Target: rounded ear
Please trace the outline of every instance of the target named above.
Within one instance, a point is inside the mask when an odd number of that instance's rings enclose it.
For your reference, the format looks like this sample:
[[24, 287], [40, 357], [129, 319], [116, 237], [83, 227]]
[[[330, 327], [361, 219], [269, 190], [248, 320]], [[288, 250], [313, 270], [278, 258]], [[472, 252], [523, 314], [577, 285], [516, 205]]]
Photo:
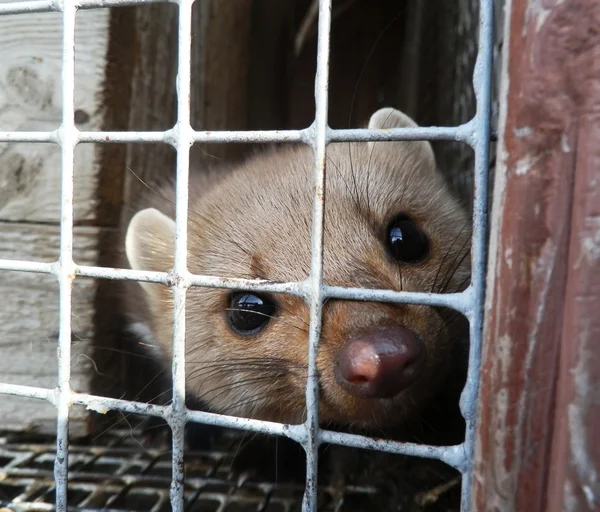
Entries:
[[[173, 263], [175, 232], [175, 221], [152, 207], [135, 213], [129, 224], [126, 235], [125, 244], [127, 258], [132, 269], [137, 270], [145, 270], [165, 272], [171, 270]], [[157, 289], [157, 284], [139, 282], [146, 292], [155, 293]]]
[[[369, 120], [368, 129], [413, 128], [418, 127], [417, 123], [404, 113], [396, 109], [389, 107], [384, 107], [375, 112]], [[388, 147], [399, 147], [395, 144], [400, 144], [405, 148], [407, 148], [417, 156], [426, 160], [428, 166], [435, 170], [436, 167], [435, 158], [432, 146], [429, 141], [401, 141], [397, 142], [380, 144], [379, 147], [383, 148]], [[376, 142], [368, 142], [371, 150]]]
[[378, 110], [370, 118], [368, 126], [369, 129], [384, 129], [408, 127], [416, 127], [418, 126], [412, 119], [402, 112], [390, 107], [386, 107]]

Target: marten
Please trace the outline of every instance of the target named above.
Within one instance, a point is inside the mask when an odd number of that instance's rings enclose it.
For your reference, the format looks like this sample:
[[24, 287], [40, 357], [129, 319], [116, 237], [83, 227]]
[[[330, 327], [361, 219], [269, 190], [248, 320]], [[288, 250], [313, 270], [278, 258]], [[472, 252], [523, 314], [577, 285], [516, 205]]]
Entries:
[[[335, 143], [327, 147], [323, 255], [323, 281], [330, 285], [418, 292], [450, 293], [463, 291], [470, 283], [470, 218], [437, 169], [431, 144], [426, 141]], [[328, 299], [324, 304], [317, 362], [320, 419], [324, 427], [402, 440], [442, 445], [462, 442], [463, 426], [457, 400], [464, 384], [468, 349], [467, 321], [455, 311], [428, 306]], [[186, 393], [197, 406], [209, 412], [288, 423], [304, 422], [308, 348], [309, 307], [301, 298], [285, 295], [191, 286], [187, 295], [186, 344]], [[311, 233], [314, 189], [312, 149], [304, 145], [285, 146], [261, 152], [231, 169], [210, 173], [191, 167], [189, 179], [188, 268], [193, 274], [286, 282], [306, 280], [311, 269]], [[141, 195], [124, 224], [124, 248], [129, 267], [137, 270], [170, 271], [173, 265], [175, 192], [172, 178]], [[161, 284], [127, 282], [126, 312], [131, 330], [168, 370], [170, 362], [173, 329], [172, 290]], [[413, 120], [398, 110], [383, 107], [370, 117], [368, 129], [417, 126]]]

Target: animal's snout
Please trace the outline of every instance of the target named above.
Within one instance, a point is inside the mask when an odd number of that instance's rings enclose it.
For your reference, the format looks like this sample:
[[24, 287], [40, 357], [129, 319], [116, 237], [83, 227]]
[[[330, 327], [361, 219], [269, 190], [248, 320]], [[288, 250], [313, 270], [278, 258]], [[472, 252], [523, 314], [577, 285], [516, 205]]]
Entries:
[[392, 398], [412, 383], [421, 371], [425, 357], [425, 351], [422, 342], [418, 336], [407, 328], [400, 326], [379, 326], [364, 330], [350, 338], [349, 342], [339, 351], [335, 365], [335, 373], [337, 381], [342, 388], [351, 395], [361, 398]]

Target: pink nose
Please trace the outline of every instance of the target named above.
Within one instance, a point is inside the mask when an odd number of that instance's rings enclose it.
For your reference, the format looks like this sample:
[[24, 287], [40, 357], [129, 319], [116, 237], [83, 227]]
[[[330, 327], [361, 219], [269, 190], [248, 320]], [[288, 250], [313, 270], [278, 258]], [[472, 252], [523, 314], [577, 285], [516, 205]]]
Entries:
[[336, 379], [340, 386], [351, 395], [362, 398], [390, 398], [396, 395], [411, 384], [421, 371], [425, 357], [425, 352], [421, 341], [415, 333], [401, 326], [387, 326], [373, 328], [362, 332], [351, 339], [338, 354], [335, 370]]

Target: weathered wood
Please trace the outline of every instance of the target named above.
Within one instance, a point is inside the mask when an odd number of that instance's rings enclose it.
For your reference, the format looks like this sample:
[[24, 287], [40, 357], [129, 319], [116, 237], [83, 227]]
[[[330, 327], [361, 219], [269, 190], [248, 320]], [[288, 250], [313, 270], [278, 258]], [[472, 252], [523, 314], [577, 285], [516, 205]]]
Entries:
[[[57, 385], [57, 345], [59, 318], [59, 305], [58, 286], [54, 276], [2, 271], [0, 275], [0, 295], [2, 302], [0, 313], [0, 374], [2, 382], [51, 388]], [[74, 283], [72, 323], [73, 327], [72, 364], [72, 387], [78, 391], [88, 392], [93, 363], [90, 354], [90, 339], [92, 331], [93, 300], [97, 282], [86, 279], [76, 279]], [[56, 262], [59, 252], [59, 228], [55, 226], [18, 223], [0, 223], [1, 240], [0, 249], [0, 258], [17, 258], [36, 261]], [[0, 396], [0, 428], [38, 428], [55, 430], [56, 409], [49, 404], [17, 397]], [[74, 260], [85, 265], [95, 265], [97, 258], [97, 241], [102, 230], [94, 227], [76, 227], [75, 231], [74, 248]], [[86, 418], [85, 410], [74, 408], [71, 416], [73, 420], [82, 422]]]
[[[4, 51], [0, 60], [0, 130], [55, 130], [61, 125], [62, 23], [60, 13], [29, 13], [24, 15], [0, 17], [0, 47]], [[60, 219], [60, 151], [58, 146], [46, 144], [1, 144], [0, 149], [0, 220], [56, 222]], [[103, 114], [97, 97], [104, 75], [108, 20], [108, 10], [78, 12], [76, 28], [75, 102], [76, 120], [80, 129], [99, 129]], [[75, 218], [77, 222], [90, 222], [94, 220], [97, 171], [94, 160], [94, 146], [82, 145], [76, 149]]]
[[600, 331], [600, 237], [598, 184], [600, 176], [600, 4], [594, 0], [571, 0], [541, 3], [525, 0], [512, 0], [504, 87], [504, 107], [493, 210], [485, 333], [485, 345], [472, 509], [484, 511], [512, 510], [529, 512], [598, 510], [600, 506], [598, 431], [600, 375], [600, 345], [597, 338]]
[[[28, 13], [20, 15], [0, 17], [0, 47], [4, 51], [0, 63], [0, 130], [52, 131], [60, 127], [62, 115], [62, 15], [58, 13]], [[2, 144], [0, 150], [0, 258], [53, 261], [58, 260], [61, 181], [61, 164], [60, 147], [50, 144]], [[0, 314], [0, 380], [7, 382], [54, 388], [57, 379], [58, 287], [53, 277], [14, 272], [0, 272], [0, 294], [3, 298]], [[109, 11], [104, 9], [77, 13], [75, 34], [75, 123], [82, 130], [102, 129], [105, 112], [99, 96], [105, 74]], [[106, 206], [112, 202], [114, 187], [105, 185], [98, 193], [98, 169], [95, 145], [79, 145], [75, 151], [74, 211], [75, 226], [111, 224]], [[95, 283], [76, 279], [73, 294], [73, 388], [89, 393], [92, 368], [90, 353]], [[55, 409], [49, 404], [24, 398], [1, 396], [0, 401], [0, 428], [35, 428], [50, 431], [55, 430]], [[94, 227], [75, 227], [75, 261], [91, 265], [97, 265], [97, 248], [102, 230]], [[82, 432], [88, 415], [81, 407], [71, 411], [72, 429]]]
[[247, 122], [247, 88], [248, 70], [250, 65], [249, 52], [253, 3], [246, 0], [210, 0], [194, 4], [194, 40], [192, 48], [192, 124], [194, 128], [204, 130], [234, 130], [245, 129]]

